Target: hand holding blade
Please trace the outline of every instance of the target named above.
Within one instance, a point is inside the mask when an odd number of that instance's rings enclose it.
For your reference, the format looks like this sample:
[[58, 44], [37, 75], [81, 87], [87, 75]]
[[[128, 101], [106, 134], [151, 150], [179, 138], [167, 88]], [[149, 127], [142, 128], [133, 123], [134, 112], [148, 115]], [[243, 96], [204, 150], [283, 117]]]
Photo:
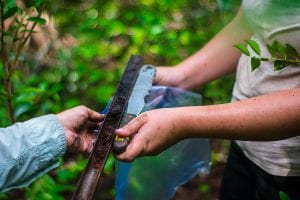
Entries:
[[[148, 96], [151, 89], [154, 78], [155, 77], [156, 69], [154, 66], [148, 65], [144, 65], [141, 70], [138, 77], [128, 102], [126, 113], [123, 116], [121, 122], [120, 127], [122, 127], [128, 123], [134, 118], [139, 115], [142, 111], [145, 105], [147, 96]], [[119, 154], [125, 151], [130, 141], [130, 137], [120, 138], [122, 137], [116, 136], [115, 139], [113, 146], [113, 149], [115, 153]]]

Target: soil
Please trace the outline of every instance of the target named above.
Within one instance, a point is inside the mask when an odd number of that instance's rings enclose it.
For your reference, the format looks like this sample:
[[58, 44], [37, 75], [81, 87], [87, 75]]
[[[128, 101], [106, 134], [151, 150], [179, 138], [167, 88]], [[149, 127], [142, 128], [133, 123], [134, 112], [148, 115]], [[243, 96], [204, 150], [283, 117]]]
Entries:
[[178, 188], [173, 199], [171, 200], [187, 200], [185, 199], [194, 200], [217, 200], [219, 195], [219, 191], [221, 183], [223, 173], [226, 162], [228, 149], [229, 147], [230, 141], [226, 140], [211, 140], [211, 145], [212, 151], [216, 154], [219, 159], [213, 159], [214, 161], [209, 174], [198, 175], [185, 184]]
[[[213, 200], [218, 199], [218, 195], [222, 177], [223, 172], [225, 164], [223, 163], [218, 163], [217, 165], [212, 167], [210, 174], [206, 175], [199, 175], [195, 177], [187, 183], [180, 187], [178, 189], [175, 194], [174, 198], [171, 200], [187, 200], [185, 199], [194, 200]], [[202, 188], [207, 188], [201, 190], [201, 185], [206, 186]]]

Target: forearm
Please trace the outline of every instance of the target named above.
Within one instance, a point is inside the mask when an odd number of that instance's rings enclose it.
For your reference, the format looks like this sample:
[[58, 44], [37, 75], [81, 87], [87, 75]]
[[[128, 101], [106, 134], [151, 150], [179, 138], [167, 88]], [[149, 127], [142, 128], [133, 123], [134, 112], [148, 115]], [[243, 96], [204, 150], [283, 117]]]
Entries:
[[282, 91], [237, 102], [219, 105], [196, 107], [192, 107], [178, 108], [178, 112], [181, 113], [181, 118], [180, 116], [182, 133], [186, 135], [182, 137], [201, 137], [216, 138], [265, 141], [263, 140], [275, 140], [300, 135], [300, 88], [296, 88], [290, 90]]
[[236, 17], [213, 38], [207, 45], [190, 57], [181, 63], [177, 65], [178, 69], [184, 77], [179, 85], [180, 88], [190, 89], [199, 85], [202, 85], [210, 81], [218, 78], [224, 75], [234, 72], [239, 58], [241, 54], [237, 49], [233, 47], [235, 44], [242, 43], [247, 39], [249, 39], [252, 33], [245, 21], [241, 10]]
[[64, 131], [58, 119], [53, 115], [48, 115], [36, 118], [35, 118], [22, 123], [17, 123], [12, 126], [5, 128], [0, 128], [0, 184], [0, 191], [5, 191], [12, 188], [23, 187], [28, 185], [41, 176], [59, 165], [58, 157], [64, 154], [66, 150], [66, 140]]

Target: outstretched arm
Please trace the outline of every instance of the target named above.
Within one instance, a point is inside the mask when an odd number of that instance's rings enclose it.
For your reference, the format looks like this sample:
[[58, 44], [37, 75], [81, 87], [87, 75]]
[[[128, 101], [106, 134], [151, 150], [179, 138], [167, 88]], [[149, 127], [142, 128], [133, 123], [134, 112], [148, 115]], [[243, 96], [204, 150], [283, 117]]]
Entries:
[[66, 149], [87, 152], [91, 151], [93, 138], [97, 137], [90, 130], [91, 127], [98, 126], [103, 119], [102, 115], [83, 106], [79, 106], [60, 113], [56, 115], [52, 114], [39, 117], [21, 123], [17, 123], [12, 126], [5, 128], [0, 128], [0, 191], [2, 192], [14, 188], [25, 187], [41, 176], [59, 165], [59, 161], [58, 158], [64, 154]]
[[132, 160], [139, 156], [156, 154], [183, 139], [196, 137], [250, 140], [262, 141], [283, 139], [294, 136], [300, 135], [300, 88], [296, 88], [251, 98], [238, 102], [218, 105], [161, 109], [148, 111], [132, 121], [121, 129], [117, 130], [117, 134], [122, 137], [129, 136], [133, 136], [132, 140], [125, 152], [116, 157], [122, 160]]
[[176, 86], [185, 89], [191, 89], [197, 86], [202, 85], [212, 80], [214, 80], [224, 75], [234, 72], [236, 68], [238, 60], [241, 54], [237, 49], [233, 47], [235, 44], [242, 43], [252, 35], [252, 32], [247, 25], [242, 10], [240, 10], [234, 19], [226, 26], [204, 47], [193, 55], [174, 67], [157, 67], [157, 74], [155, 82], [160, 85]]

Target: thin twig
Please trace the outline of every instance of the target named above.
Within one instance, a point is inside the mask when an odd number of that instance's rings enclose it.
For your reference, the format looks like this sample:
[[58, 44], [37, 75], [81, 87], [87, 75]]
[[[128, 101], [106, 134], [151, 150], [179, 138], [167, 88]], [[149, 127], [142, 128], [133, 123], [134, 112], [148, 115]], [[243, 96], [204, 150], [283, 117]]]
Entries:
[[1, 0], [1, 12], [0, 10], [1, 14], [1, 55], [3, 66], [3, 68], [5, 68], [4, 61], [5, 63], [5, 58], [4, 43], [4, 31], [5, 33], [4, 26], [4, 4], [3, 0]]
[[[34, 29], [37, 24], [37, 22], [34, 22], [29, 32], [26, 36], [26, 38], [22, 41], [24, 42], [21, 42], [17, 49], [12, 65], [12, 67], [14, 67], [15, 68], [18, 58], [19, 57], [22, 50], [29, 39]], [[39, 13], [37, 17], [40, 17], [41, 15], [41, 13]]]
[[10, 73], [11, 73], [11, 69], [12, 69], [9, 62], [8, 53], [6, 52], [4, 38], [4, 34], [5, 30], [4, 25], [4, 5], [5, 7], [3, 0], [1, 0], [1, 10], [0, 8], [1, 16], [1, 58], [4, 72], [5, 78], [5, 90], [7, 94], [6, 99], [7, 105], [7, 109], [9, 120], [13, 123], [15, 122], [14, 115], [14, 110], [12, 102], [12, 95], [13, 97], [12, 90], [12, 85]]

